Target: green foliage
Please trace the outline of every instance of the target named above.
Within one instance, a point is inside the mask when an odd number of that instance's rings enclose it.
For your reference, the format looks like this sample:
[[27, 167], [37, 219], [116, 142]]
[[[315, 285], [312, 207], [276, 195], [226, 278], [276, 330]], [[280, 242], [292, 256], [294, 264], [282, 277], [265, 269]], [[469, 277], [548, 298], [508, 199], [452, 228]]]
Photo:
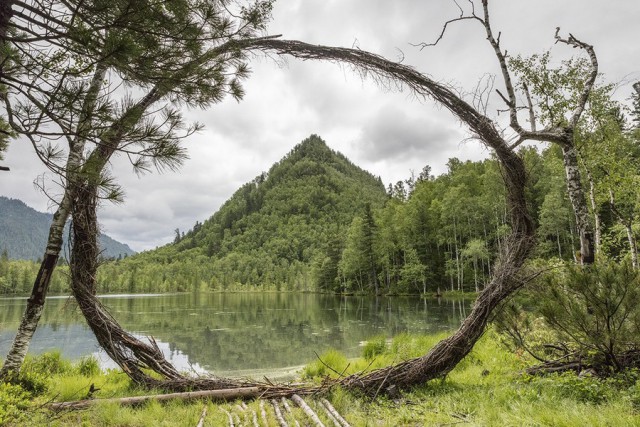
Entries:
[[[544, 359], [554, 359], [570, 351], [576, 351], [584, 364], [594, 366], [601, 375], [622, 370], [628, 367], [621, 357], [625, 352], [640, 348], [640, 273], [627, 262], [601, 261], [593, 265], [581, 267], [572, 265], [564, 265], [546, 274], [544, 278], [533, 284], [520, 296], [521, 302], [503, 310], [501, 324], [515, 341], [516, 345], [534, 352]], [[522, 309], [523, 304], [528, 307], [526, 311]]]
[[0, 425], [25, 425], [30, 416], [28, 410], [32, 407], [31, 398], [31, 394], [18, 384], [13, 384], [0, 382]]
[[[40, 264], [33, 261], [21, 260], [10, 260], [6, 257], [0, 256], [0, 295], [26, 294], [30, 292], [40, 267]], [[68, 281], [68, 266], [61, 265], [54, 271], [50, 286], [51, 293], [62, 293], [67, 292], [69, 288]]]
[[368, 340], [365, 344], [362, 353], [364, 358], [368, 360], [374, 359], [377, 356], [382, 354], [386, 351], [387, 347], [386, 337], [382, 336], [374, 337]]
[[540, 312], [551, 326], [556, 329], [566, 342], [570, 342], [586, 353], [594, 353], [595, 362], [603, 363], [618, 371], [621, 366], [617, 358], [625, 351], [640, 346], [640, 273], [632, 268], [629, 263], [603, 262], [583, 268], [568, 265], [562, 273], [550, 275], [542, 286], [540, 291], [549, 295], [541, 301]]
[[174, 244], [103, 266], [99, 273], [98, 280], [103, 291], [126, 290], [135, 282], [135, 292], [181, 291], [202, 289], [223, 290], [245, 286], [255, 289], [272, 288], [287, 290], [334, 290], [337, 285], [336, 271], [344, 234], [355, 215], [363, 211], [366, 204], [378, 209], [385, 203], [386, 195], [379, 179], [357, 167], [342, 155], [330, 149], [320, 137], [312, 135], [294, 148], [287, 156], [250, 182], [241, 187], [213, 216], [176, 239]]
[[347, 358], [340, 352], [336, 350], [330, 350], [320, 355], [319, 359], [305, 366], [301, 375], [305, 378], [321, 378], [329, 375], [331, 376], [335, 376], [340, 373], [339, 369], [344, 369], [348, 364]]
[[27, 392], [37, 395], [45, 393], [48, 388], [51, 375], [60, 374], [66, 374], [72, 372], [72, 366], [70, 362], [61, 358], [60, 352], [56, 352], [46, 353], [36, 357], [28, 355], [21, 368], [20, 372], [14, 374], [10, 377], [9, 382], [17, 385]]
[[100, 367], [99, 362], [94, 356], [85, 356], [79, 360], [76, 366], [77, 371], [82, 375], [87, 377], [96, 376], [102, 371]]

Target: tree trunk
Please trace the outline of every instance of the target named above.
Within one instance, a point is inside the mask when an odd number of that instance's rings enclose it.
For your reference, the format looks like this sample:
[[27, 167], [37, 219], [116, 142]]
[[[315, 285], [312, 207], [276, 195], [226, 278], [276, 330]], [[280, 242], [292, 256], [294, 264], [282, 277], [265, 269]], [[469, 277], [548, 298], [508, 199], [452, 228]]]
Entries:
[[582, 264], [592, 264], [595, 260], [595, 250], [593, 229], [589, 220], [589, 214], [585, 196], [581, 180], [581, 176], [578, 164], [577, 152], [572, 142], [568, 142], [562, 145], [563, 158], [567, 182], [567, 188], [576, 219], [576, 223], [580, 239], [580, 260]]
[[632, 263], [633, 268], [637, 270], [638, 268], [638, 262], [637, 245], [635, 237], [632, 229], [631, 222], [624, 224], [627, 234], [628, 242], [629, 244]]
[[37, 328], [42, 313], [53, 272], [57, 264], [63, 241], [63, 232], [65, 224], [69, 216], [69, 199], [66, 193], [53, 217], [50, 227], [46, 250], [29, 299], [19, 327], [10, 350], [0, 373], [0, 381], [6, 380], [12, 376], [12, 372], [17, 373], [20, 369], [28, 351], [31, 340]]
[[588, 168], [586, 171], [587, 177], [590, 186], [589, 191], [589, 196], [594, 218], [595, 244], [595, 255], [597, 256], [601, 250], [602, 234], [602, 228], [601, 223], [600, 216], [598, 212], [598, 207], [596, 202], [595, 189], [595, 183], [592, 175]]

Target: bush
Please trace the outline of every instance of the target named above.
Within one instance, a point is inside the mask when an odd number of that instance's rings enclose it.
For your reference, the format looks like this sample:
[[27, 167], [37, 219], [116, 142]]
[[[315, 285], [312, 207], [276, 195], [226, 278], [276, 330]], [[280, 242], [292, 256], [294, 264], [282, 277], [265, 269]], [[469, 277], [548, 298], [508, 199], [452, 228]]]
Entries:
[[0, 425], [18, 425], [25, 421], [27, 416], [26, 412], [29, 408], [31, 395], [20, 386], [16, 384], [0, 383]]
[[609, 374], [637, 365], [640, 357], [621, 357], [629, 352], [640, 350], [640, 272], [634, 270], [628, 262], [618, 263], [611, 261], [604, 261], [590, 266], [567, 265], [546, 275], [536, 282], [531, 284], [521, 297], [521, 301], [529, 301], [530, 305], [525, 310], [521, 304], [514, 304], [501, 313], [500, 327], [510, 335], [516, 345], [533, 353], [540, 359], [549, 359], [567, 355], [574, 352], [585, 365], [592, 365], [597, 368], [600, 374]]
[[384, 354], [387, 349], [386, 339], [383, 335], [378, 337], [375, 337], [366, 342], [363, 349], [363, 357], [368, 360], [370, 360], [380, 355]]
[[93, 356], [92, 355], [81, 358], [79, 362], [77, 363], [76, 368], [79, 373], [84, 376], [89, 377], [98, 375], [101, 371], [100, 366], [98, 360]]

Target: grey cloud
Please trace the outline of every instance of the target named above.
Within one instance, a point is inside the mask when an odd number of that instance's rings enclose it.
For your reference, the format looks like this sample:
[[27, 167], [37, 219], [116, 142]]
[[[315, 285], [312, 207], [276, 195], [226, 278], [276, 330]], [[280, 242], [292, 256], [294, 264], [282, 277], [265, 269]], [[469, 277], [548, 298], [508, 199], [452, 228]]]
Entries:
[[[187, 119], [202, 121], [207, 129], [184, 142], [191, 156], [178, 173], [150, 174], [138, 178], [123, 158], [113, 161], [114, 174], [125, 189], [127, 198], [121, 206], [104, 205], [100, 213], [100, 220], [107, 233], [139, 250], [170, 242], [175, 228], [185, 230], [210, 216], [238, 188], [285, 155], [294, 145], [312, 133], [319, 133], [331, 147], [344, 153], [355, 163], [390, 182], [404, 179], [428, 163], [436, 173], [444, 173], [447, 159], [454, 156], [464, 160], [486, 157], [488, 152], [475, 142], [460, 143], [468, 134], [448, 111], [436, 108], [432, 102], [418, 100], [407, 94], [386, 89], [360, 77], [349, 69], [335, 65], [289, 59], [282, 69], [270, 59], [258, 56], [250, 62], [253, 73], [245, 83], [246, 97], [239, 104], [230, 98], [206, 111], [185, 111]], [[436, 47], [419, 50], [409, 43], [436, 40], [446, 20], [458, 15], [454, 1], [374, 0], [287, 0], [276, 2], [270, 33], [319, 44], [360, 47], [396, 60], [404, 54], [404, 62], [440, 81], [450, 82], [467, 91], [472, 91], [479, 79], [487, 73], [497, 74], [499, 69], [480, 25], [467, 21], [451, 25], [445, 37]], [[599, 56], [601, 69], [609, 81], [640, 78], [640, 59], [639, 30], [634, 19], [640, 11], [640, 3], [631, 1], [605, 2], [590, 2], [588, 8], [582, 0], [519, 2], [509, 0], [492, 0], [492, 20], [496, 29], [502, 31], [502, 46], [511, 53], [532, 54], [552, 47], [560, 60], [576, 52], [552, 45], [556, 25], [594, 45]], [[26, 142], [13, 142], [4, 161], [13, 170], [0, 176], [0, 194], [21, 199], [39, 210], [47, 209], [47, 198], [33, 188], [33, 179], [44, 170]], [[617, 96], [624, 100], [630, 91], [622, 89]], [[500, 106], [497, 99], [490, 112]]]
[[450, 127], [452, 120], [435, 119], [424, 114], [420, 115], [394, 106], [386, 106], [375, 113], [364, 127], [360, 145], [363, 154], [367, 160], [383, 159], [397, 161], [397, 162], [418, 156], [427, 157], [454, 145], [460, 140], [461, 133]]

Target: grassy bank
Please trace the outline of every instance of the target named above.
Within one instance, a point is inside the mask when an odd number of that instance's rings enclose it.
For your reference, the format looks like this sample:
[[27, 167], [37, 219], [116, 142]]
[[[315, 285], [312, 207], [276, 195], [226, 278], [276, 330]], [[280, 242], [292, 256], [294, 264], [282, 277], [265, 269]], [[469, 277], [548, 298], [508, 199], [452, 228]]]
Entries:
[[[374, 401], [338, 390], [327, 396], [336, 408], [353, 426], [437, 425], [489, 426], [640, 426], [640, 374], [632, 372], [607, 380], [566, 374], [543, 377], [532, 377], [521, 374], [522, 369], [533, 363], [524, 356], [510, 352], [499, 344], [500, 337], [491, 331], [481, 340], [472, 354], [444, 379], [435, 381], [406, 393], [398, 400], [380, 398]], [[101, 372], [93, 359], [86, 359], [73, 365], [53, 353], [29, 360], [22, 375], [21, 385], [0, 385], [0, 425], [109, 426], [196, 426], [204, 406], [208, 407], [204, 425], [211, 426], [229, 425], [228, 416], [252, 426], [253, 411], [261, 421], [260, 402], [247, 402], [246, 409], [237, 402], [221, 404], [206, 402], [185, 403], [173, 402], [165, 404], [149, 403], [137, 408], [124, 407], [114, 404], [101, 404], [87, 410], [54, 414], [41, 407], [48, 401], [76, 400], [86, 397], [93, 383], [95, 398], [141, 395], [150, 393], [133, 386], [125, 375], [116, 371]], [[372, 340], [364, 347], [362, 359], [348, 360], [336, 351], [321, 355], [322, 362], [309, 363], [300, 374], [310, 381], [318, 381], [323, 375], [335, 375], [325, 364], [340, 372], [354, 372], [378, 367], [422, 354], [441, 337], [400, 335], [391, 341], [381, 338]], [[265, 406], [269, 426], [278, 426], [273, 408], [268, 402]], [[305, 414], [291, 403], [292, 411], [286, 418], [306, 421]], [[316, 401], [308, 397], [309, 402], [327, 425], [332, 425]]]

